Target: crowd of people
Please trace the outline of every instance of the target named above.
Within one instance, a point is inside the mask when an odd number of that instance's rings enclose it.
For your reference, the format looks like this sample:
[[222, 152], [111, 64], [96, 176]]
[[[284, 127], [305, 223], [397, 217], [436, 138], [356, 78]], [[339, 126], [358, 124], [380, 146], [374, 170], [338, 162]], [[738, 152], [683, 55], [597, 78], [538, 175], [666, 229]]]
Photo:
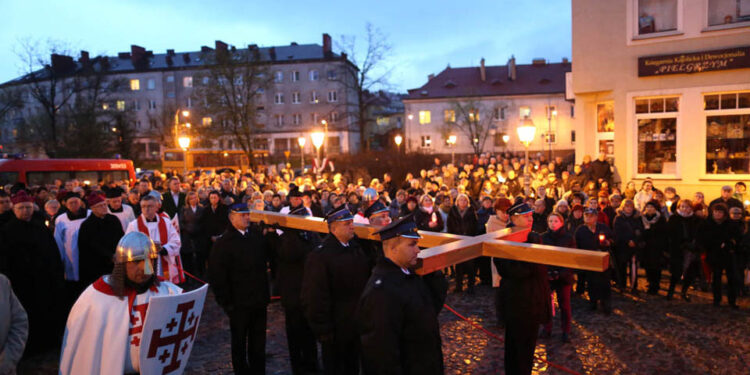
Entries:
[[[722, 303], [725, 274], [729, 307], [738, 308], [737, 297], [748, 295], [750, 238], [745, 218], [750, 198], [742, 181], [722, 188], [718, 197], [709, 203], [702, 192], [682, 198], [673, 187], [658, 188], [652, 180], [623, 183], [603, 154], [576, 164], [536, 154], [526, 166], [523, 159], [510, 154], [483, 155], [460, 165], [445, 164], [437, 157], [432, 165], [396, 181], [388, 172], [381, 178], [349, 171], [312, 173], [294, 170], [289, 165], [261, 166], [245, 171], [196, 171], [183, 176], [176, 172], [154, 173], [137, 181], [104, 181], [91, 185], [73, 179], [43, 186], [8, 185], [0, 189], [0, 272], [11, 281], [0, 280], [0, 297], [11, 309], [0, 308], [0, 347], [9, 355], [0, 355], [0, 371], [13, 368], [23, 352], [30, 356], [60, 346], [68, 312], [85, 289], [118, 267], [113, 256], [123, 235], [137, 231], [151, 238], [160, 252], [153, 271], [167, 281], [189, 289], [197, 286], [197, 280], [209, 280], [216, 300], [230, 318], [233, 365], [237, 373], [264, 373], [266, 308], [272, 295], [280, 296], [284, 307], [291, 364], [295, 374], [319, 370], [316, 341], [322, 344], [325, 373], [354, 373], [361, 350], [362, 363], [375, 368], [385, 362], [365, 350], [384, 343], [359, 338], [357, 331], [387, 313], [370, 310], [384, 307], [361, 296], [379, 301], [378, 281], [409, 273], [410, 259], [400, 258], [417, 246], [398, 243], [382, 244], [354, 239], [349, 223], [367, 223], [394, 231], [393, 238], [409, 239], [411, 229], [473, 236], [511, 226], [531, 226], [530, 242], [610, 253], [611, 269], [599, 273], [547, 267], [536, 293], [554, 293], [560, 310], [562, 341], [570, 342], [571, 294], [586, 295], [593, 310], [611, 313], [611, 291], [639, 294], [639, 270], [645, 269], [646, 294], [657, 295], [661, 290], [662, 272], [670, 271], [665, 295], [670, 301], [678, 290], [683, 301], [691, 301], [690, 288], [712, 289], [716, 307]], [[452, 281], [455, 293], [472, 293], [477, 283], [497, 287], [498, 321], [508, 321], [509, 292], [514, 303], [527, 297], [516, 294], [528, 284], [511, 284], [520, 269], [501, 260], [482, 257], [443, 270]], [[331, 233], [324, 238], [313, 232], [250, 223], [247, 209], [326, 218]], [[426, 289], [433, 298], [419, 307], [436, 315], [445, 297], [439, 274], [410, 289], [416, 297]], [[532, 326], [547, 338], [553, 333], [550, 306], [526, 306], [535, 313]], [[412, 347], [411, 358], [430, 358], [431, 349]], [[360, 303], [360, 316], [369, 316], [364, 323], [355, 314]], [[425, 334], [417, 329], [407, 334]]]

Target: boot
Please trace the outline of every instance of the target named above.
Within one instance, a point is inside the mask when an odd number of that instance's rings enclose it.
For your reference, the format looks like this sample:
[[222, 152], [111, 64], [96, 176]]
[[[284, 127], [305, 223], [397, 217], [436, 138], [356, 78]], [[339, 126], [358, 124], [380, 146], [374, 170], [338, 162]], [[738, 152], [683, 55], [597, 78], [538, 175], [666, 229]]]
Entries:
[[686, 302], [690, 302], [691, 300], [690, 296], [688, 295], [687, 290], [683, 290], [682, 295], [681, 293], [682, 299]]

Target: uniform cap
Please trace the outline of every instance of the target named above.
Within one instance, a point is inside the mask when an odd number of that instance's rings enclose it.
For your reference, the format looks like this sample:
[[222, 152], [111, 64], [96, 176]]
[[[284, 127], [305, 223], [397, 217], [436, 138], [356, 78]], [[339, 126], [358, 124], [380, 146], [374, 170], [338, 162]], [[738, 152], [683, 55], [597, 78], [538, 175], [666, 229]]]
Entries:
[[383, 203], [378, 200], [369, 207], [364, 211], [364, 216], [368, 218], [376, 214], [384, 212], [389, 212], [389, 210]]
[[344, 221], [353, 220], [353, 217], [346, 204], [342, 206], [326, 215], [325, 220], [328, 223]]
[[532, 210], [529, 205], [523, 202], [521, 202], [514, 205], [507, 211], [508, 215], [514, 216], [515, 215], [521, 215], [526, 214], [532, 212]]
[[416, 224], [412, 215], [408, 215], [400, 218], [379, 230], [373, 234], [379, 234], [382, 241], [397, 237], [402, 237], [416, 239], [423, 238], [419, 235]]

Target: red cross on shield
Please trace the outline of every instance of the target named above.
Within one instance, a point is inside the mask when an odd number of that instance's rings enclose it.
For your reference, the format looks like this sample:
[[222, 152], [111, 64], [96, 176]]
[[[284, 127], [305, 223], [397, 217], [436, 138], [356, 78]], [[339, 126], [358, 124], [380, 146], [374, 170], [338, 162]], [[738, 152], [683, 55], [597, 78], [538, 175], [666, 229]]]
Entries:
[[204, 286], [196, 290], [177, 295], [165, 296], [156, 296], [151, 298], [143, 327], [140, 351], [140, 374], [182, 374], [187, 363], [197, 331], [204, 304], [208, 286]]

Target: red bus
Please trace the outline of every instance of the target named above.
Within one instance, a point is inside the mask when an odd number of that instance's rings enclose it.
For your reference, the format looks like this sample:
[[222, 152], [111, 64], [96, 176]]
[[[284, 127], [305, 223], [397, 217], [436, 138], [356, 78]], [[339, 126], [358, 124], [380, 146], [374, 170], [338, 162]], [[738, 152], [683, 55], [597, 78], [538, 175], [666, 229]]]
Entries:
[[105, 182], [127, 180], [131, 185], [135, 183], [135, 171], [131, 160], [115, 159], [0, 159], [0, 186], [22, 182], [29, 186], [43, 186], [47, 184], [53, 184], [56, 179], [64, 181], [76, 179], [82, 182], [87, 181], [93, 185], [101, 181]]

